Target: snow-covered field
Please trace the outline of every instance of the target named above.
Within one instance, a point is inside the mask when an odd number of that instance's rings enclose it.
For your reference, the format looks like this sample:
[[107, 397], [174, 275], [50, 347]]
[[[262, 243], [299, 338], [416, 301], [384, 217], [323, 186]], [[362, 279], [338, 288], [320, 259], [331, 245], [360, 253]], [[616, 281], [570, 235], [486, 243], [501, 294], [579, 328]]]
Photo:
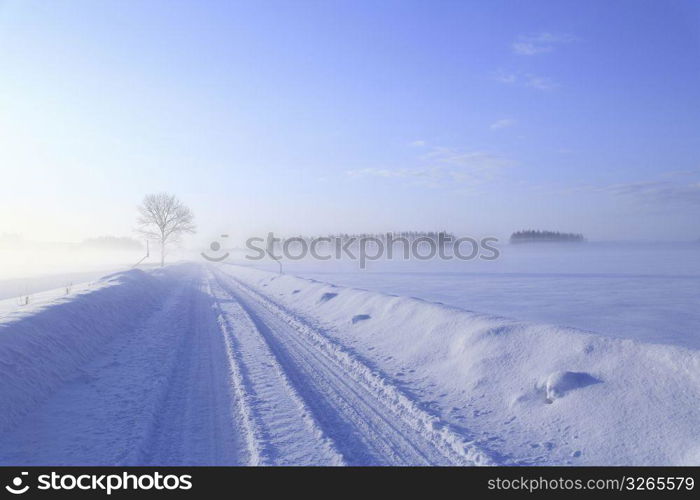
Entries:
[[[42, 299], [21, 307], [13, 298], [0, 302], [0, 464], [586, 464], [700, 464], [700, 350], [679, 345], [656, 344], [595, 334], [546, 322], [525, 322], [407, 296], [395, 282], [365, 278], [393, 289], [392, 295], [234, 265], [186, 263], [155, 270], [118, 273], [76, 288], [68, 296], [61, 290], [39, 294]], [[422, 294], [441, 292], [421, 277]], [[360, 279], [358, 273], [346, 273], [333, 281]], [[455, 281], [442, 281], [445, 291], [454, 289]]]
[[[614, 337], [700, 348], [700, 243], [654, 244], [587, 243], [582, 245], [560, 244], [500, 245], [501, 257], [495, 261], [369, 261], [367, 270], [360, 270], [356, 262], [342, 261], [284, 261], [285, 272], [334, 284], [405, 296], [416, 297], [468, 310], [516, 319], [574, 327]], [[278, 271], [277, 263], [264, 262], [254, 263], [257, 268]], [[250, 261], [239, 260], [241, 265], [251, 265]]]

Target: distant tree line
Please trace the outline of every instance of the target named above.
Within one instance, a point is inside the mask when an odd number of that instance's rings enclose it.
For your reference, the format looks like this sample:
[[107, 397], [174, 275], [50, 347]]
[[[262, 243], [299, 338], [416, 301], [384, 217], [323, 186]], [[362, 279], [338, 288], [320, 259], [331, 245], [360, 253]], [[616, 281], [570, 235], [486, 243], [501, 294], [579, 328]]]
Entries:
[[276, 243], [283, 245], [286, 241], [297, 242], [302, 240], [308, 243], [314, 240], [321, 238], [329, 239], [334, 242], [339, 240], [344, 244], [351, 241], [356, 242], [363, 239], [365, 240], [373, 238], [385, 244], [390, 241], [396, 241], [402, 238], [411, 243], [419, 239], [426, 242], [429, 240], [446, 243], [457, 238], [454, 234], [444, 231], [406, 231], [375, 233], [338, 233], [323, 235], [299, 235], [281, 238], [277, 239]]
[[539, 230], [524, 230], [515, 232], [510, 236], [510, 243], [541, 242], [539, 241], [552, 242], [582, 242], [586, 240], [583, 235], [579, 233], [565, 233], [553, 231]]

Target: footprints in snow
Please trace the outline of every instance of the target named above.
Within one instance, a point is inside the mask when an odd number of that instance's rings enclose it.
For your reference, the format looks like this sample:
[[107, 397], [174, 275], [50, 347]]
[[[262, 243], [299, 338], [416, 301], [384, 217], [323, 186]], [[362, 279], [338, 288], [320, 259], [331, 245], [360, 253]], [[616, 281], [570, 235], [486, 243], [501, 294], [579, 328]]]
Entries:
[[[338, 296], [338, 293], [332, 292], [327, 292], [322, 294], [319, 300], [319, 303], [325, 303]], [[371, 316], [368, 314], [360, 314], [353, 316], [351, 320], [352, 324], [355, 324], [359, 322], [364, 321], [371, 319]], [[296, 289], [294, 293], [299, 292]]]
[[334, 298], [339, 294], [336, 293], [328, 292], [323, 294], [319, 300], [319, 303], [324, 303]]
[[[321, 304], [328, 302], [333, 299], [340, 294], [336, 292], [325, 292], [319, 297], [318, 303]], [[358, 323], [364, 321], [371, 319], [371, 314], [358, 314], [351, 317], [351, 322], [353, 325]], [[291, 295], [295, 295], [301, 293], [301, 289], [294, 289], [291, 293]], [[267, 284], [263, 284], [262, 286], [267, 286]], [[334, 289], [338, 287], [333, 286]]]

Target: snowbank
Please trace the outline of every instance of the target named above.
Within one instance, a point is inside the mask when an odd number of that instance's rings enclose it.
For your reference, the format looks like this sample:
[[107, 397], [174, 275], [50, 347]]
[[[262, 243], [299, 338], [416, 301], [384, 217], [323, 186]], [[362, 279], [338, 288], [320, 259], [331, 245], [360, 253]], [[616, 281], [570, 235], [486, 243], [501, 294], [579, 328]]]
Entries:
[[434, 413], [473, 437], [474, 441], [504, 464], [575, 464], [579, 465], [634, 464], [700, 464], [700, 351], [673, 346], [649, 344], [600, 336], [584, 331], [548, 325], [528, 323], [479, 314], [413, 298], [391, 296], [237, 266], [221, 266], [227, 272], [296, 313], [306, 318], [392, 379]]
[[[133, 270], [107, 276], [71, 295], [20, 308], [14, 307], [15, 311], [0, 319], [0, 431], [9, 427], [34, 405], [47, 397], [56, 387], [80, 374], [80, 366], [90, 359], [114, 336], [137, 325], [158, 304], [161, 282], [152, 275], [139, 270]], [[5, 305], [14, 306], [13, 299], [9, 299]]]

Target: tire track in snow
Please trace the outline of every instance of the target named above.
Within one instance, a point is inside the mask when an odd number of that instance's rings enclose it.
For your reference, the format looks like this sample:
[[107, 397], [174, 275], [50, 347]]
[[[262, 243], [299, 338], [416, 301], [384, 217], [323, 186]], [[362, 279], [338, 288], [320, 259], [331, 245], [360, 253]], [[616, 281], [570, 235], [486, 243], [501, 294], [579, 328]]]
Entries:
[[234, 465], [240, 462], [240, 443], [236, 443], [236, 418], [235, 401], [226, 376], [228, 369], [226, 357], [222, 349], [224, 342], [213, 313], [213, 299], [206, 288], [208, 284], [199, 270], [188, 286], [186, 299], [174, 313], [181, 333], [175, 346], [177, 352], [168, 377], [166, 387], [156, 407], [149, 431], [141, 445], [141, 459], [136, 463], [152, 465]]
[[[252, 412], [252, 406], [241, 369], [241, 363], [238, 358], [237, 349], [233, 336], [233, 328], [226, 318], [222, 309], [220, 301], [215, 301], [216, 318], [218, 326], [224, 340], [227, 359], [229, 367], [229, 377], [232, 389], [236, 399], [238, 416], [246, 446], [248, 454], [247, 464], [253, 466], [264, 465], [263, 456], [261, 447], [262, 439], [262, 433], [257, 424]], [[207, 291], [209, 295], [214, 296], [210, 281], [207, 281]]]
[[229, 294], [217, 278], [210, 274], [209, 291], [215, 299], [231, 365], [236, 392], [245, 409], [246, 435], [251, 454], [251, 465], [343, 465], [343, 458], [334, 448], [332, 442], [326, 437], [302, 399], [293, 387], [252, 320], [235, 297]]
[[453, 432], [437, 418], [425, 412], [395, 387], [339, 346], [278, 304], [227, 274], [215, 271], [221, 283], [231, 296], [236, 298], [247, 312], [288, 376], [313, 412], [317, 420], [349, 463], [353, 465], [475, 465], [492, 463], [488, 456], [458, 434]]

